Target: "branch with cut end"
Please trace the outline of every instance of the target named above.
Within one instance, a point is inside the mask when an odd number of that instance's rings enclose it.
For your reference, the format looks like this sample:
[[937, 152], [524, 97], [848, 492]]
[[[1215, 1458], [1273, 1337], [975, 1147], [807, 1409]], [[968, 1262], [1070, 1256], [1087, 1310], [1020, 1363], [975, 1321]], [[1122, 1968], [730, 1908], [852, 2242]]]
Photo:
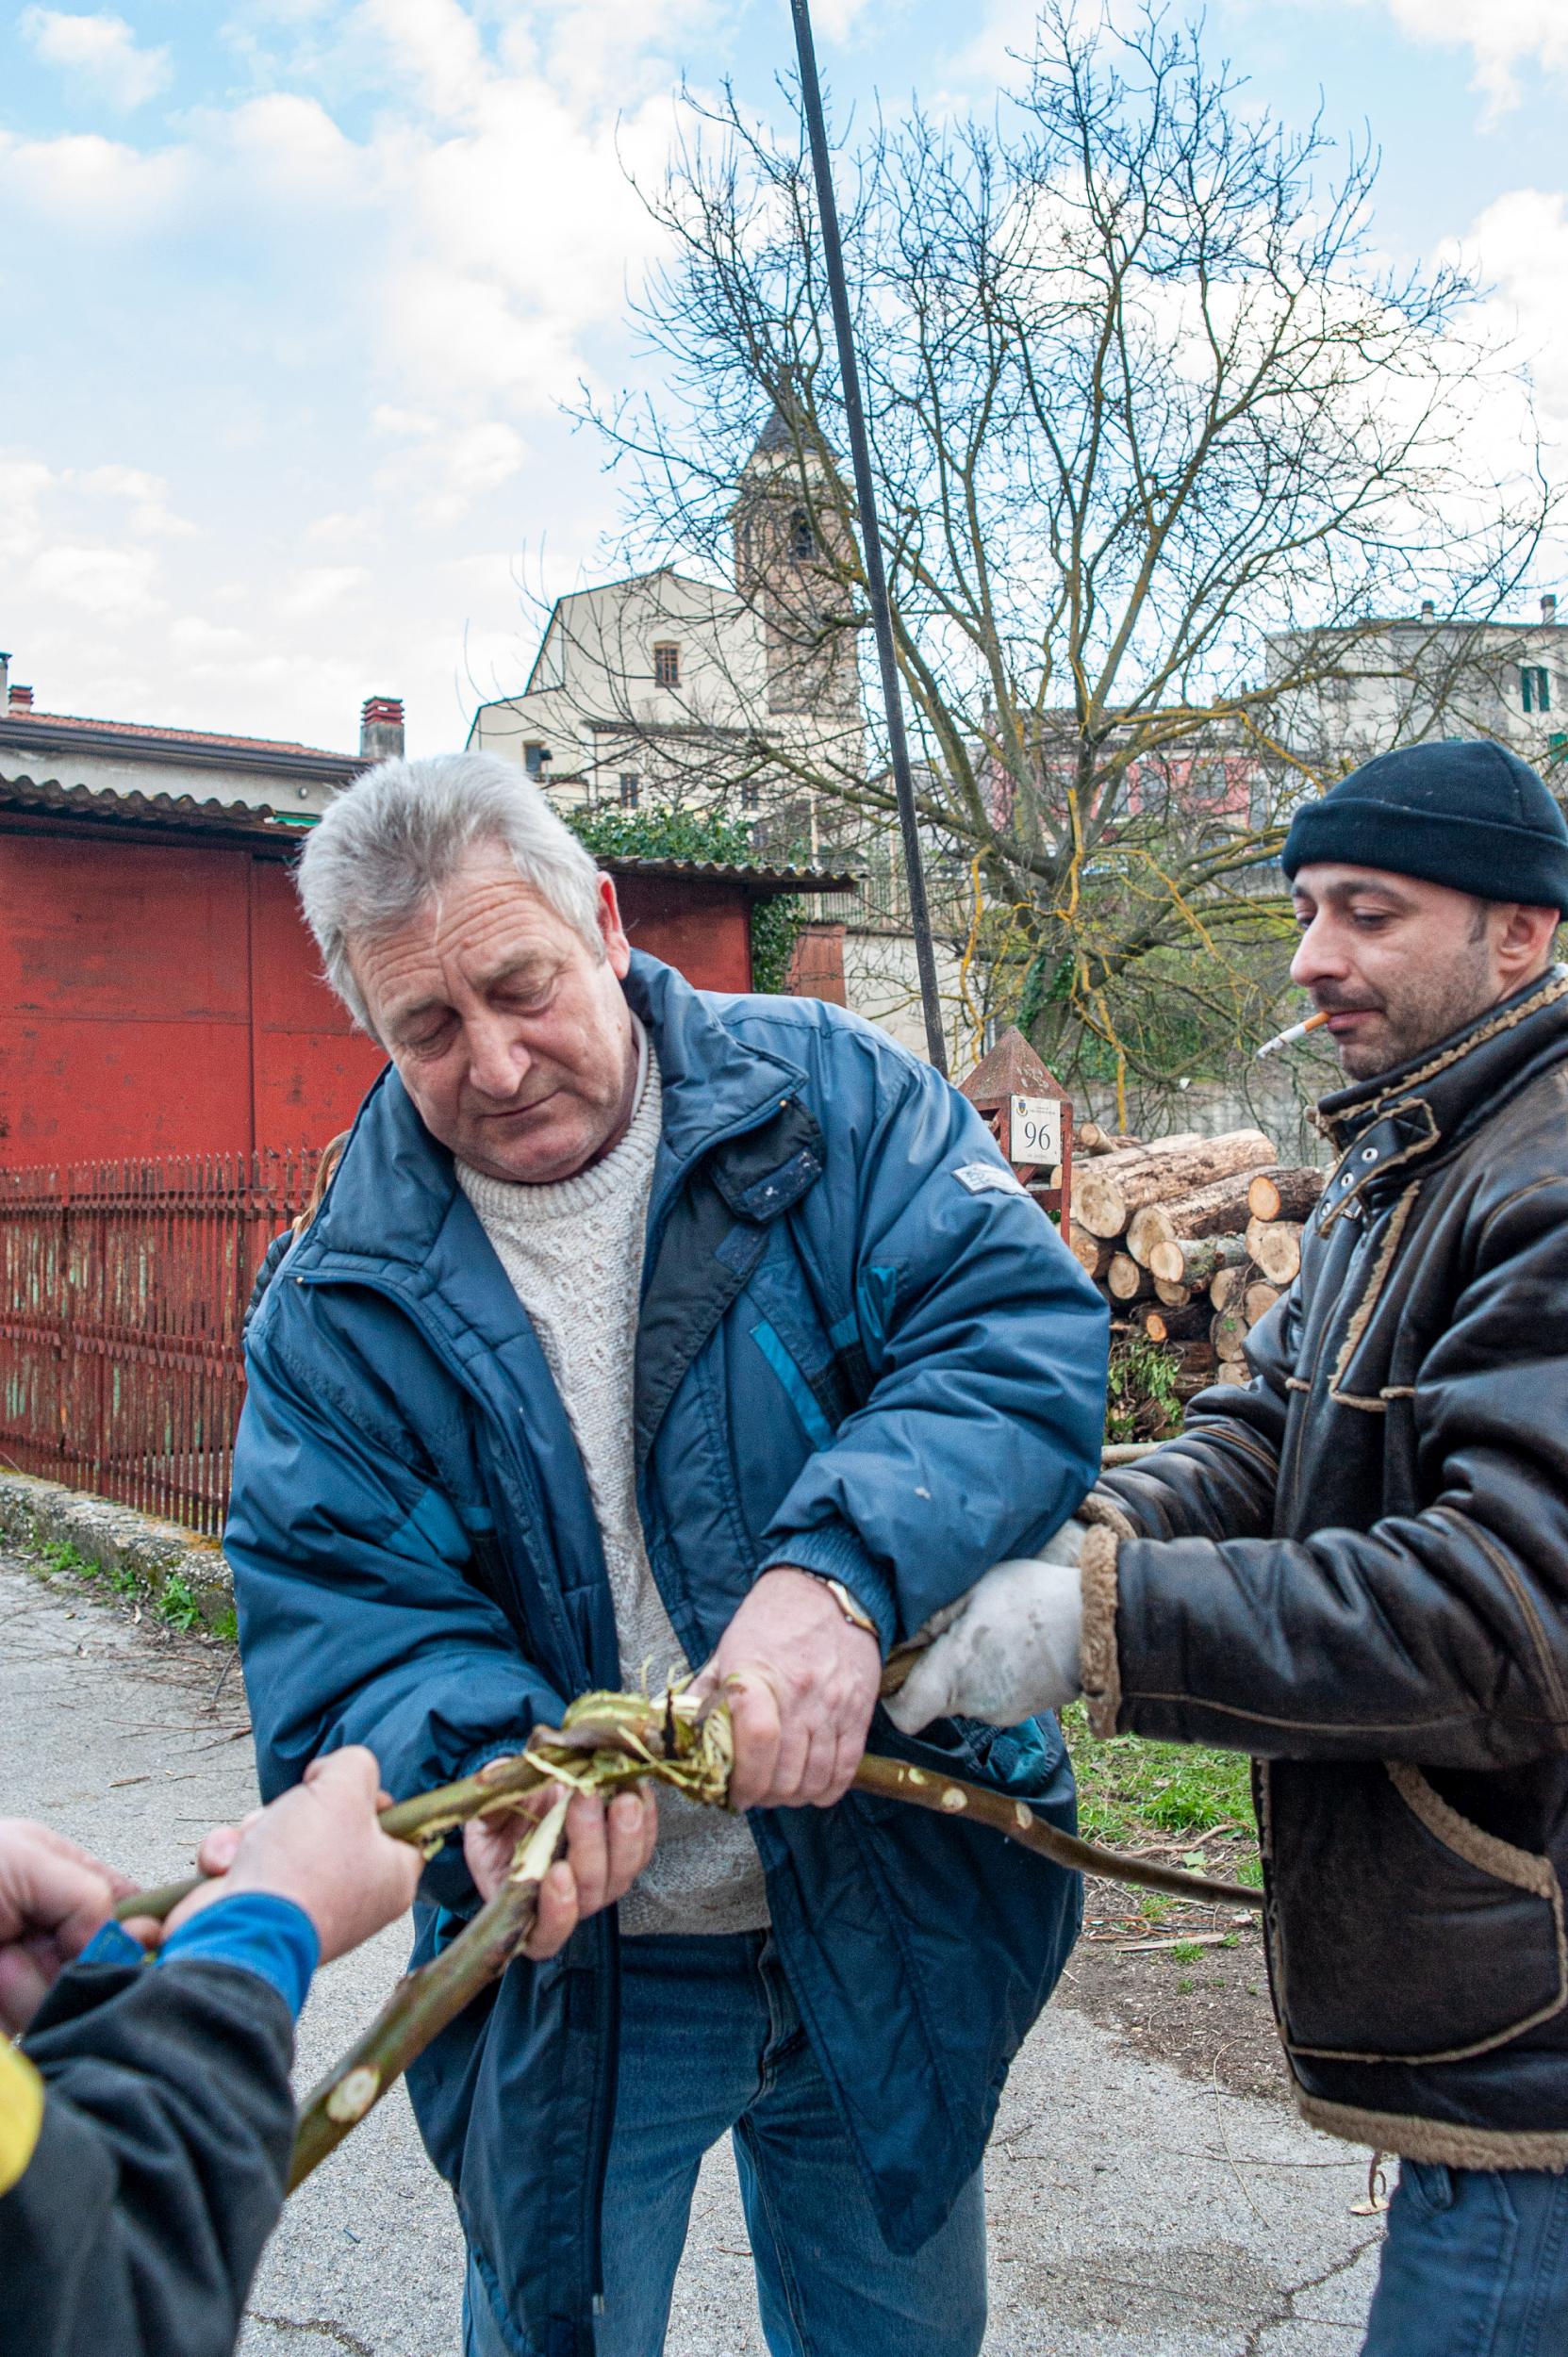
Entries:
[[[561, 1730], [539, 1731], [525, 1753], [382, 1812], [383, 1828], [432, 1854], [451, 1831], [474, 1817], [506, 1810], [545, 1785], [566, 1788], [519, 1849], [509, 1879], [441, 1954], [401, 1982], [377, 2019], [309, 2098], [301, 2115], [289, 2189], [302, 2182], [382, 2097], [413, 2059], [512, 1961], [535, 1922], [540, 1883], [560, 1845], [569, 1792], [582, 1790], [605, 1799], [646, 1781], [668, 1784], [706, 1805], [727, 1807], [734, 1748], [728, 1707], [670, 1690], [661, 1698], [601, 1692], [585, 1696], [567, 1711]], [[1263, 1905], [1257, 1891], [1107, 1850], [1058, 1830], [1024, 1802], [955, 1776], [894, 1758], [867, 1754], [855, 1774], [854, 1789], [973, 1821], [1065, 1868], [1214, 1904]], [[132, 1895], [116, 1912], [141, 1919], [168, 1911], [194, 1883]], [[883, 1691], [896, 1691], [917, 1648], [909, 1645], [889, 1658]]]
[[305, 2102], [298, 2121], [288, 2188], [291, 2193], [372, 2108], [409, 2064], [489, 1984], [500, 1977], [532, 1930], [536, 1915], [540, 1883], [560, 1849], [569, 1795], [563, 1792], [519, 1849], [508, 1879], [443, 1953], [401, 1982], [381, 2014]]

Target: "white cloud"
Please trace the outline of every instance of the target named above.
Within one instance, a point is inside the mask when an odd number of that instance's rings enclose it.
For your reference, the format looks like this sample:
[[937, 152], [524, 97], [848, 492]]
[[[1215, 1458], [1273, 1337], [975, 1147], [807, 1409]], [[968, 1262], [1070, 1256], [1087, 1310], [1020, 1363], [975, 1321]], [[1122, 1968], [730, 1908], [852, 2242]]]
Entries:
[[151, 551], [111, 543], [85, 544], [50, 544], [38, 553], [29, 571], [30, 594], [45, 601], [57, 600], [68, 607], [99, 620], [117, 621], [138, 618], [163, 602], [157, 593], [158, 565]]
[[1543, 412], [1568, 434], [1568, 193], [1527, 189], [1509, 192], [1484, 209], [1466, 237], [1450, 242], [1443, 257], [1471, 268], [1483, 287], [1490, 288], [1489, 306], [1497, 340], [1510, 340], [1531, 371]]
[[165, 89], [173, 72], [168, 49], [144, 50], [138, 45], [133, 28], [122, 18], [107, 13], [74, 15], [33, 5], [25, 9], [19, 23], [23, 38], [41, 58], [64, 70], [119, 111], [132, 111]]
[[0, 132], [0, 190], [36, 219], [107, 240], [130, 239], [173, 218], [188, 180], [187, 157], [177, 148], [148, 154], [94, 134], [68, 135], [47, 140], [24, 140]]
[[371, 577], [366, 567], [354, 565], [303, 567], [284, 585], [277, 602], [278, 612], [289, 621], [314, 621], [327, 615], [362, 591]]
[[[1518, 102], [1520, 70], [1532, 65], [1546, 73], [1568, 74], [1568, 7], [1563, 0], [1357, 0], [1357, 5], [1382, 7], [1407, 39], [1430, 46], [1470, 49], [1475, 64], [1475, 86], [1486, 94], [1494, 110], [1503, 110]], [[1321, 0], [1295, 0], [1298, 8], [1318, 12]]]
[[131, 528], [145, 537], [188, 537], [197, 534], [199, 527], [172, 511], [168, 503], [168, 484], [164, 479], [141, 469], [107, 464], [89, 470], [74, 478], [86, 492], [122, 500], [129, 504]]

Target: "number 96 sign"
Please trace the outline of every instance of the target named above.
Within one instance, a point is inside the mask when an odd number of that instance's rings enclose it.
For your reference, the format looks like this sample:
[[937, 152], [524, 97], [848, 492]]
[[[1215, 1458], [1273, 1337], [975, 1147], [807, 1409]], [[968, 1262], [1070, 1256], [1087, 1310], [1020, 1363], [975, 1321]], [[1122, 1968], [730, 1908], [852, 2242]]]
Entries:
[[1041, 1166], [1059, 1164], [1063, 1159], [1062, 1104], [1047, 1097], [1014, 1095], [1009, 1100], [1009, 1140], [1005, 1149], [1011, 1162]]

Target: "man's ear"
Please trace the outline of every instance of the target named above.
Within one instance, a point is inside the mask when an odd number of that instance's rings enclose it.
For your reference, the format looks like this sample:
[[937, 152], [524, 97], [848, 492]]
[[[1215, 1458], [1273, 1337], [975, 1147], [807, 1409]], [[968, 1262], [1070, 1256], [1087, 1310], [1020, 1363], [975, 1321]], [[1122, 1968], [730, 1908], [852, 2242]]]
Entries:
[[606, 958], [618, 980], [624, 980], [630, 966], [631, 946], [622, 923], [615, 884], [608, 875], [600, 875], [599, 886], [598, 922]]
[[1510, 903], [1503, 913], [1504, 921], [1494, 944], [1501, 976], [1510, 988], [1521, 983], [1550, 964], [1556, 933], [1562, 919], [1557, 908]]

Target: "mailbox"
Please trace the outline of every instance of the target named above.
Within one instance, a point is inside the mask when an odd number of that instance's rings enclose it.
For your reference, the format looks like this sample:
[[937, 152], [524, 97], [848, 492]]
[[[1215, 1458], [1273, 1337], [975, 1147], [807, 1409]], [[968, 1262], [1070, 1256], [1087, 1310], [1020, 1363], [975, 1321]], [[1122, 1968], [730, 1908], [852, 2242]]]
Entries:
[[1043, 1210], [1058, 1214], [1065, 1229], [1070, 1215], [1073, 1110], [1070, 1096], [1054, 1079], [1019, 1030], [1011, 1027], [960, 1087], [984, 1119], [1015, 1171]]

